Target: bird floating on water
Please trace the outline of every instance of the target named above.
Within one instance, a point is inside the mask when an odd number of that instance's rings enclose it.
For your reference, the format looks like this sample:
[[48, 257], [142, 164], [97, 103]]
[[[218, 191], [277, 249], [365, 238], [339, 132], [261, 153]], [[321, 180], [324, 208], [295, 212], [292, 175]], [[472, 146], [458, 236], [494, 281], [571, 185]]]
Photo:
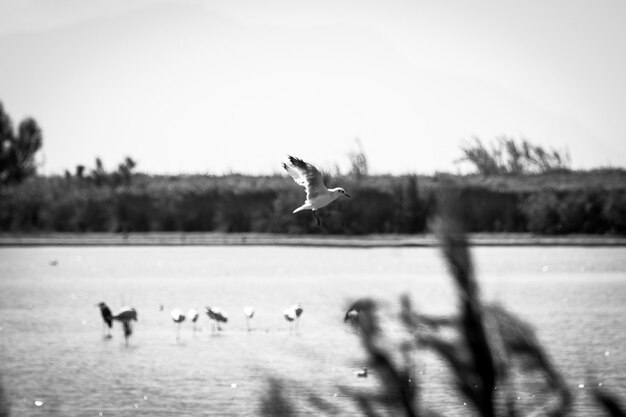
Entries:
[[317, 221], [317, 225], [320, 226], [320, 220], [316, 213], [317, 210], [327, 205], [342, 196], [350, 197], [343, 188], [339, 187], [330, 189], [326, 188], [320, 171], [313, 165], [293, 156], [288, 156], [289, 164], [283, 162], [283, 168], [289, 173], [296, 183], [304, 187], [306, 191], [306, 199], [304, 204], [293, 211], [295, 213], [304, 210], [311, 210]]

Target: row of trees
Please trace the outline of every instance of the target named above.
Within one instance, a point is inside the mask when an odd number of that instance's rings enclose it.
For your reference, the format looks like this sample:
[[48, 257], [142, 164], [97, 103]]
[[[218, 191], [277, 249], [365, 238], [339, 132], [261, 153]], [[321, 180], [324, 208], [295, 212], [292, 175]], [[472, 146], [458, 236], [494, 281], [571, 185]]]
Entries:
[[[43, 146], [43, 134], [37, 122], [33, 118], [28, 117], [21, 121], [16, 132], [11, 118], [5, 111], [2, 102], [0, 102], [0, 186], [18, 184], [37, 173], [36, 154]], [[106, 185], [112, 186], [129, 185], [132, 179], [133, 171], [137, 164], [131, 157], [126, 157], [123, 162], [119, 164], [117, 170], [112, 172], [106, 171], [100, 158], [96, 158], [95, 167], [86, 175], [84, 165], [77, 165], [74, 175], [66, 170], [64, 177], [68, 180], [75, 178], [81, 181], [85, 180], [90, 181], [99, 186]]]
[[[488, 147], [477, 137], [473, 137], [473, 143], [469, 143], [461, 147], [462, 156], [457, 162], [470, 163], [476, 172], [486, 176], [507, 174], [508, 175], [520, 175], [570, 170], [571, 161], [568, 153], [562, 154], [555, 150], [549, 151], [522, 138], [518, 141], [513, 137], [499, 136]], [[0, 101], [0, 185], [18, 183], [36, 173], [35, 156], [42, 146], [42, 133], [36, 121], [31, 118], [26, 118], [20, 123], [15, 133], [12, 122]], [[132, 172], [137, 164], [128, 156], [118, 167], [117, 172], [105, 173], [101, 159], [96, 159], [96, 166], [88, 176], [99, 185], [129, 185], [132, 177]], [[358, 180], [369, 174], [369, 164], [360, 139], [356, 138], [356, 150], [348, 153], [351, 165], [349, 174]], [[85, 166], [79, 164], [76, 168], [75, 177], [81, 179], [85, 177]], [[66, 170], [65, 175], [68, 180], [73, 175]]]
[[77, 165], [74, 175], [66, 170], [64, 176], [67, 182], [77, 181], [81, 183], [85, 181], [99, 187], [102, 186], [116, 187], [121, 186], [130, 186], [134, 174], [134, 170], [136, 163], [132, 158], [126, 157], [118, 166], [116, 171], [109, 172], [105, 170], [103, 162], [100, 158], [96, 158], [95, 163], [95, 167], [86, 174], [84, 165]]
[[43, 140], [42, 133], [36, 121], [32, 118], [26, 118], [19, 123], [16, 132], [13, 126], [13, 122], [9, 116], [5, 111], [2, 102], [0, 102], [0, 186], [8, 184], [14, 184], [20, 182], [36, 173], [35, 155], [42, 146]]

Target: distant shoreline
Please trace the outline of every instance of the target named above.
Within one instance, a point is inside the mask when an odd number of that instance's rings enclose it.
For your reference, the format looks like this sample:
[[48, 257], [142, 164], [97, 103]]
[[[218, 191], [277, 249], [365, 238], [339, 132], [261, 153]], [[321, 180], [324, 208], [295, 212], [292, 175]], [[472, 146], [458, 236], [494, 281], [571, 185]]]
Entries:
[[[191, 233], [172, 232], [168, 233], [157, 232], [153, 233], [130, 233], [126, 235], [110, 233], [53, 233], [19, 234], [0, 233], [0, 247], [72, 246], [290, 246], [313, 247], [364, 248], [407, 247], [436, 247], [440, 245], [434, 234], [410, 235], [369, 235], [355, 236], [333, 235], [291, 235], [281, 234], [197, 232]], [[481, 233], [467, 235], [472, 246], [561, 246], [626, 247], [626, 237], [614, 236], [580, 235], [552, 236], [525, 234], [496, 234]]]

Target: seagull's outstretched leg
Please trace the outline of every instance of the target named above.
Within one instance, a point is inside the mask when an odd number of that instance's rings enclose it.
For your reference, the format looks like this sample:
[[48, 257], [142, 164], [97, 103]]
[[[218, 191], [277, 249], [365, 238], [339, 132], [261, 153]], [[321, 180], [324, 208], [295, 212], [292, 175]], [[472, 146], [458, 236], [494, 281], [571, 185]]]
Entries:
[[319, 217], [317, 215], [315, 210], [312, 210], [312, 212], [317, 221], [317, 225], [319, 228], [321, 223]]

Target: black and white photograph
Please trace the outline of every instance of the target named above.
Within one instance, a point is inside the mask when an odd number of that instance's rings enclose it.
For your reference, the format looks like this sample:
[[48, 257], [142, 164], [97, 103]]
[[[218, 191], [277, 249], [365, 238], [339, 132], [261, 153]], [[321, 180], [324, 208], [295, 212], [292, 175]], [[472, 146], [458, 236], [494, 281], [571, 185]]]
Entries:
[[471, 417], [626, 417], [626, 2], [618, 0], [519, 1], [455, 0], [0, 0], [0, 417], [342, 416]]

